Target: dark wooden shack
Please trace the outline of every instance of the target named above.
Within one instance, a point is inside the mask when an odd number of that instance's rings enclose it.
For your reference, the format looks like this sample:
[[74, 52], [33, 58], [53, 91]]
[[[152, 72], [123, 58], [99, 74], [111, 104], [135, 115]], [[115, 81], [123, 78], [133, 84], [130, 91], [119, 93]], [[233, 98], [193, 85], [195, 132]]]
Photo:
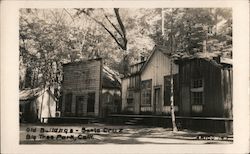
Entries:
[[[233, 79], [232, 64], [229, 59], [222, 58], [218, 57], [189, 57], [176, 61], [179, 65], [179, 72], [180, 94], [180, 116], [187, 117], [198, 117], [200, 119], [192, 122], [195, 127], [201, 127], [201, 126], [214, 129], [223, 129], [227, 132], [232, 132], [232, 119], [233, 115], [232, 108], [232, 83]], [[197, 122], [197, 124], [194, 123]]]

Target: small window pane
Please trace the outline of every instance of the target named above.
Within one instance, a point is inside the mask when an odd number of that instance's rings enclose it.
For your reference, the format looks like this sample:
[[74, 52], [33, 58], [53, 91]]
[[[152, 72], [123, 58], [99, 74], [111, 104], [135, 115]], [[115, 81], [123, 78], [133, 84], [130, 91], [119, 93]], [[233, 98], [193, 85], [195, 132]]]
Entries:
[[201, 92], [192, 92], [192, 103], [194, 104], [198, 104], [202, 105], [203, 103], [203, 93]]
[[164, 79], [164, 106], [168, 106], [167, 105], [169, 106], [171, 102], [170, 100], [171, 98], [171, 76], [165, 76]]
[[194, 79], [192, 82], [192, 88], [198, 88], [203, 87], [203, 83], [202, 79]]
[[72, 93], [69, 93], [65, 95], [65, 112], [71, 112], [72, 100]]
[[142, 104], [151, 105], [151, 92], [152, 84], [152, 80], [144, 80], [146, 81], [142, 81], [141, 84], [141, 96], [142, 96], [141, 98]]

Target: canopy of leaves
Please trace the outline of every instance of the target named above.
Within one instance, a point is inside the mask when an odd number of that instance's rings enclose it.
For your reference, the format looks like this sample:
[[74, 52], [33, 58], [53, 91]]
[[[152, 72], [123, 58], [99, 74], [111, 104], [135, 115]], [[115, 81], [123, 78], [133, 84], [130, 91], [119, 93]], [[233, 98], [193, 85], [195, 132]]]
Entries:
[[[220, 52], [223, 56], [231, 57], [232, 53], [232, 10], [224, 8], [184, 8], [173, 8], [169, 9], [161, 9], [164, 17], [164, 26], [165, 27], [161, 26], [162, 19], [158, 20], [155, 26], [156, 32], [150, 36], [155, 40], [156, 44], [164, 44], [170, 48], [173, 52], [179, 52], [191, 54], [204, 51], [209, 52]], [[161, 35], [164, 33], [163, 37]]]
[[[103, 58], [105, 64], [123, 74], [123, 67], [140, 60], [140, 54], [149, 55], [154, 45], [158, 44], [167, 46], [173, 52], [193, 54], [204, 50], [204, 43], [206, 47], [206, 51], [213, 52], [219, 52], [224, 55], [232, 56], [232, 10], [219, 8], [208, 9], [192, 8], [176, 8], [172, 9], [146, 8], [137, 9], [133, 8], [122, 8], [116, 9], [102, 8], [94, 9], [90, 8], [88, 9], [20, 9], [19, 47], [20, 55], [20, 89], [47, 85], [53, 86], [59, 89], [62, 78], [61, 64], [68, 62], [78, 61], [91, 58], [98, 56]], [[162, 12], [164, 16], [164, 23], [162, 27]]]

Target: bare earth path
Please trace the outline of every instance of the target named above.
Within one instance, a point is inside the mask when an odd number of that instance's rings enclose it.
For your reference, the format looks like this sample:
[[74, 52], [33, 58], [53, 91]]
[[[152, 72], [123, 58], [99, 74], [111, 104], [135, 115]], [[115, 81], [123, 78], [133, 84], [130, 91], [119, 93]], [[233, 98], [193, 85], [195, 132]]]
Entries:
[[169, 128], [157, 127], [135, 126], [119, 125], [113, 125], [101, 124], [98, 123], [94, 124], [84, 124], [62, 125], [64, 124], [56, 125], [28, 124], [20, 124], [20, 144], [228, 144], [233, 143], [232, 135], [230, 136], [226, 134], [214, 134], [201, 132], [197, 132], [186, 130], [179, 131], [174, 134]]

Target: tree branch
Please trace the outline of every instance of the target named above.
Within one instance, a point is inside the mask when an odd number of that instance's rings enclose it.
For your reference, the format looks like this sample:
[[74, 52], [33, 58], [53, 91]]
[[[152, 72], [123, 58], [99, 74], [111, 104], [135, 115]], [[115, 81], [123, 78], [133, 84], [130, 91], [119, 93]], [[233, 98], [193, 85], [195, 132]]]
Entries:
[[[122, 45], [111, 31], [102, 23], [96, 19], [91, 16], [84, 10], [76, 9], [79, 11], [78, 15], [81, 13], [83, 13], [89, 17], [105, 29], [115, 41], [118, 45], [120, 47], [124, 50], [126, 50], [126, 43], [125, 42], [128, 42], [126, 41], [124, 41], [124, 44], [125, 45]], [[124, 40], [124, 36], [123, 38], [122, 36], [123, 40]], [[126, 37], [125, 39], [126, 40]]]
[[70, 16], [74, 24], [75, 24], [73, 16], [64, 8], [63, 10]]
[[126, 31], [122, 21], [119, 14], [119, 8], [114, 8], [114, 11], [116, 15], [116, 18], [119, 24], [125, 38], [126, 38]]
[[121, 32], [109, 19], [107, 15], [105, 15], [105, 17], [108, 21], [114, 28], [120, 35], [123, 39], [124, 36]]
[[107, 29], [102, 23], [99, 24], [108, 32], [118, 45], [119, 46], [124, 50], [126, 50], [126, 46], [122, 45], [117, 39], [112, 32]]
[[122, 21], [119, 14], [119, 8], [114, 8], [114, 11], [116, 15], [116, 18], [123, 33], [123, 38], [122, 36], [124, 43], [124, 50], [128, 49], [127, 48], [127, 44], [126, 31]]

